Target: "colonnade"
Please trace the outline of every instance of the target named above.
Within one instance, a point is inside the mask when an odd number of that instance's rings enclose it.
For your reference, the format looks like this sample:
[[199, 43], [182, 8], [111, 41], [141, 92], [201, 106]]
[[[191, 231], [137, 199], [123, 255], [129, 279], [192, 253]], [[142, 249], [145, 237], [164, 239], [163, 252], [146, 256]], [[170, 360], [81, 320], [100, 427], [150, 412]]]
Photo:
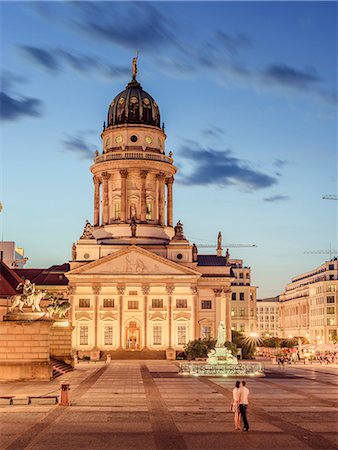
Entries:
[[[155, 197], [153, 207], [153, 216], [150, 222], [165, 226], [165, 201], [167, 206], [166, 215], [167, 226], [173, 226], [173, 187], [174, 177], [161, 172], [156, 174], [156, 184]], [[112, 222], [112, 213], [111, 209], [112, 203], [109, 198], [112, 194], [109, 191], [109, 182], [113, 175], [107, 172], [103, 172], [100, 177], [96, 175], [93, 177], [94, 187], [94, 226], [105, 225]], [[128, 179], [129, 171], [124, 169], [119, 171], [121, 183], [120, 217], [119, 222], [126, 223], [128, 219]], [[147, 222], [147, 200], [146, 183], [149, 171], [140, 169], [139, 174], [141, 183], [140, 190], [140, 214], [138, 215], [141, 222]], [[102, 213], [101, 222], [100, 224], [100, 209]], [[102, 195], [102, 208], [100, 208], [101, 202]]]

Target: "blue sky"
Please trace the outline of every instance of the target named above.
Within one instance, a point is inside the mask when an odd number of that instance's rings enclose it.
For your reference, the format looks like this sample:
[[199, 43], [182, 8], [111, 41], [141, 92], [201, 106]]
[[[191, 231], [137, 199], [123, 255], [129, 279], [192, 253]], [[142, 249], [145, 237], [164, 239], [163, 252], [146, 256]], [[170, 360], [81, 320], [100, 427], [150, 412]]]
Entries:
[[130, 67], [135, 51], [139, 49], [138, 78], [142, 85], [158, 102], [168, 138], [166, 149], [173, 152], [178, 171], [174, 188], [174, 220], [180, 219], [191, 242], [210, 244], [216, 241], [218, 230], [222, 231], [225, 243], [256, 243], [256, 249], [230, 249], [231, 257], [244, 259], [244, 264], [252, 267], [253, 281], [259, 287], [258, 297], [278, 295], [291, 277], [311, 269], [328, 259], [329, 255], [308, 255], [303, 251], [337, 248], [337, 202], [322, 199], [322, 194], [337, 194], [337, 5], [333, 2], [103, 2], [1, 2], [1, 58], [3, 67], [1, 93], [2, 201], [5, 207], [1, 214], [3, 240], [13, 240], [25, 249], [30, 262], [26, 267], [44, 267], [70, 260], [72, 242], [79, 238], [86, 219], [93, 219], [93, 188], [89, 168], [94, 150], [101, 147], [100, 134], [109, 103], [131, 78]]

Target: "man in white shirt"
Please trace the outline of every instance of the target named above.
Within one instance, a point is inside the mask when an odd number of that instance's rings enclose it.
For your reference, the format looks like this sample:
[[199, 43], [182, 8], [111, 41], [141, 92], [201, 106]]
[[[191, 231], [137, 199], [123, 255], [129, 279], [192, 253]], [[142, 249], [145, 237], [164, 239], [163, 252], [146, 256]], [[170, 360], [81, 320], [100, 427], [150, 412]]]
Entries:
[[241, 386], [239, 390], [239, 408], [240, 412], [243, 422], [243, 427], [242, 431], [249, 431], [249, 424], [246, 415], [248, 404], [248, 397], [250, 393], [249, 389], [246, 386], [246, 382], [242, 380], [241, 385]]

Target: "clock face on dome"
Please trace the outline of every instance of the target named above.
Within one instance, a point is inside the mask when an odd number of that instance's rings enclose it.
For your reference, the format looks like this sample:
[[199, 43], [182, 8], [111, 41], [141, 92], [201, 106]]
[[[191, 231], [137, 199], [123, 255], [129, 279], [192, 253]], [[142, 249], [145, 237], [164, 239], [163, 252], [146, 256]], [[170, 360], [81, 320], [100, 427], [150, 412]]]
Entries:
[[151, 144], [152, 142], [152, 138], [150, 136], [146, 136], [146, 138], [145, 139], [147, 144]]
[[115, 137], [115, 142], [117, 143], [121, 143], [122, 141], [122, 137], [123, 136], [119, 135]]

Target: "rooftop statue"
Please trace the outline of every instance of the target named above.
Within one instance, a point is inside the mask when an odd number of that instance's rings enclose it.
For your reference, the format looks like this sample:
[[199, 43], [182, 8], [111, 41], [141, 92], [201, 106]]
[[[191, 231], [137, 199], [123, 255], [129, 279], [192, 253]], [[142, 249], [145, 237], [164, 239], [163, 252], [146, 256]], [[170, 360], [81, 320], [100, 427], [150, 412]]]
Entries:
[[86, 222], [83, 232], [83, 233], [80, 238], [81, 239], [95, 239], [94, 235], [93, 234], [93, 227], [87, 219]]
[[132, 77], [134, 81], [136, 79], [137, 71], [137, 64], [138, 54], [138, 50], [136, 53], [136, 57], [133, 58], [132, 63]]
[[23, 306], [27, 306], [32, 308], [32, 312], [36, 311], [41, 312], [40, 303], [41, 300], [46, 294], [44, 290], [40, 291], [36, 289], [35, 284], [30, 282], [27, 278], [24, 283], [19, 284], [16, 289], [18, 290], [22, 290], [22, 294], [18, 294], [12, 297], [11, 298], [11, 305], [8, 312], [13, 312], [17, 307], [21, 313], [23, 311]]
[[175, 233], [173, 240], [184, 240], [186, 239], [184, 235], [183, 228], [183, 224], [179, 221], [178, 221], [176, 226], [174, 227]]

